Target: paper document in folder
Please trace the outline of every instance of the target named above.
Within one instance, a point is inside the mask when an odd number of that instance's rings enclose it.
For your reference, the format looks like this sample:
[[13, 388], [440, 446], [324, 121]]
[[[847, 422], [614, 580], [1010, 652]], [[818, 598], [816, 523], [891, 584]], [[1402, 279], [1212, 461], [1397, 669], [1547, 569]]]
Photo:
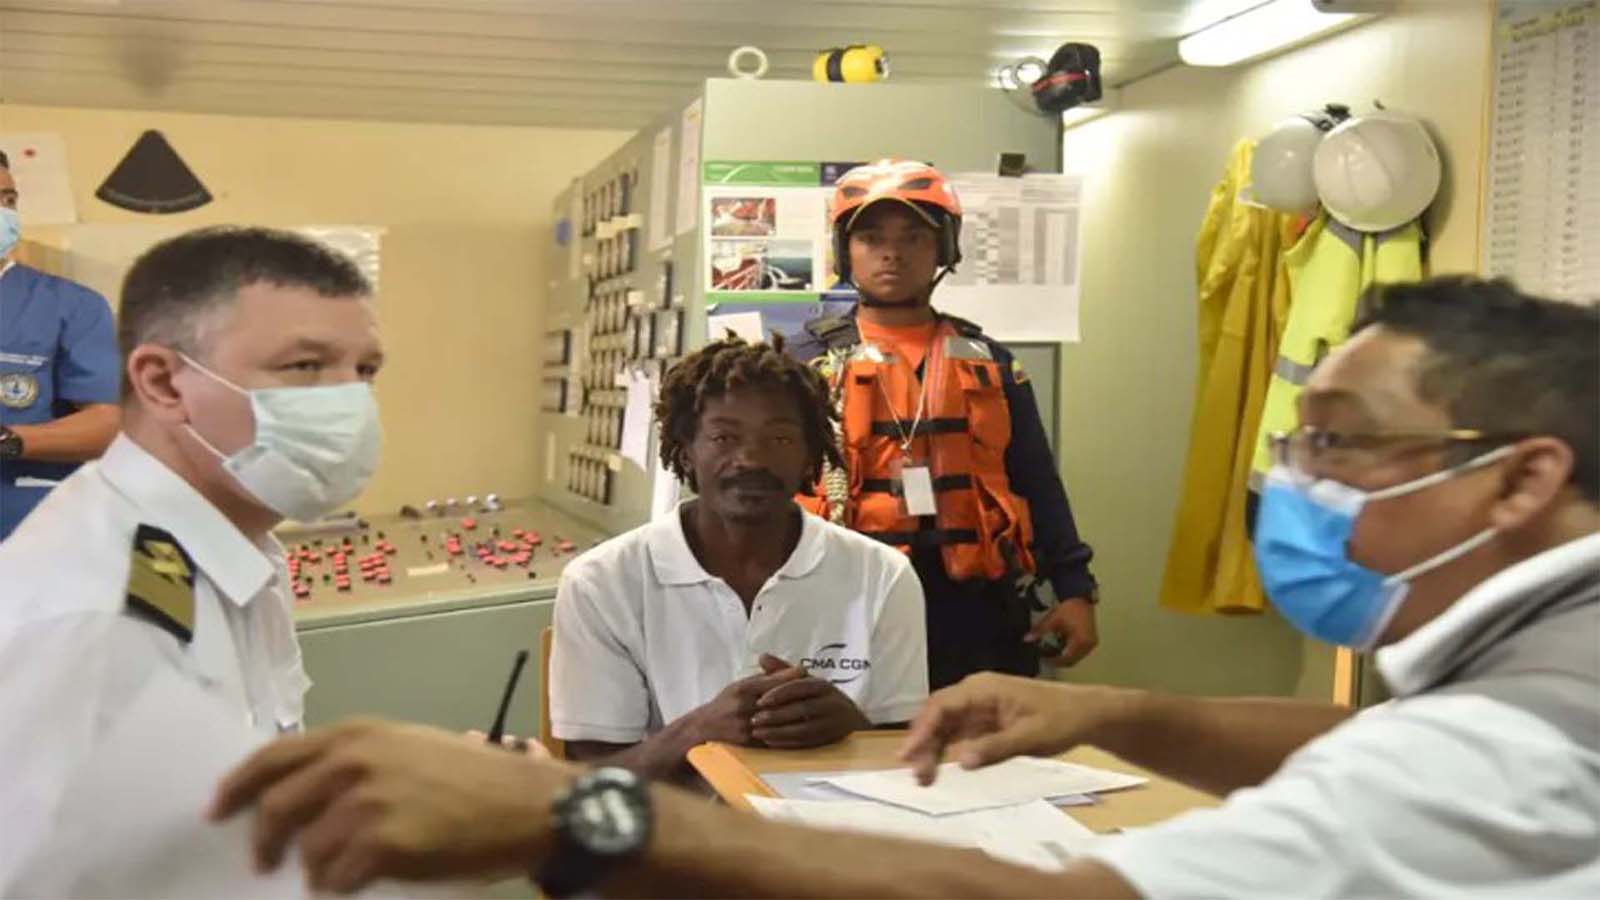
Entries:
[[1097, 836], [1075, 820], [1043, 801], [945, 816], [932, 816], [871, 801], [815, 801], [749, 796], [753, 808], [765, 818], [820, 828], [862, 832], [918, 841], [978, 849], [999, 859], [1048, 871], [1058, 871]]
[[917, 784], [909, 768], [862, 773], [830, 778], [828, 783], [862, 797], [934, 815], [943, 815], [1011, 805], [1062, 795], [1095, 793], [1129, 788], [1146, 783], [1146, 778], [1055, 760], [1020, 757], [970, 772], [953, 763], [941, 765], [935, 784], [925, 787]]

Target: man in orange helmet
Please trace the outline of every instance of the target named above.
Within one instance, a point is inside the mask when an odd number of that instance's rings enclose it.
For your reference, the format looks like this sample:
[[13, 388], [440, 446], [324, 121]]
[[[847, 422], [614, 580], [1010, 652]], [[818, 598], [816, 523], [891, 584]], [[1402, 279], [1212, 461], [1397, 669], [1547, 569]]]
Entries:
[[[934, 286], [960, 261], [959, 234], [962, 211], [955, 192], [938, 169], [916, 161], [882, 160], [854, 168], [838, 179], [830, 211], [835, 267], [843, 286], [856, 288], [860, 302], [845, 315], [813, 319], [791, 349], [796, 356], [815, 362], [830, 380], [840, 409], [845, 467], [825, 472], [806, 508], [908, 552], [925, 589], [931, 689], [942, 688], [980, 670], [1036, 676], [1041, 656], [1063, 665], [1075, 664], [1096, 646], [1096, 583], [1088, 567], [1093, 552], [1079, 537], [1029, 383], [1010, 352], [971, 322], [940, 313], [930, 306]], [[1048, 580], [1059, 602], [1035, 624], [1036, 580]]]

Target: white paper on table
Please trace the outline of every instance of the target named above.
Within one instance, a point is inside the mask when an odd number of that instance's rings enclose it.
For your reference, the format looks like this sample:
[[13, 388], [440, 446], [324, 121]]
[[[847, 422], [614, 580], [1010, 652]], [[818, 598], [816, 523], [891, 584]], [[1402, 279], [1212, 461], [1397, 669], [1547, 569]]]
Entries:
[[700, 155], [704, 106], [703, 98], [697, 98], [684, 109], [680, 122], [675, 234], [681, 234], [693, 230], [697, 217], [701, 172]]
[[[763, 773], [761, 777], [778, 797], [790, 799], [800, 799], [824, 801], [859, 801], [859, 797], [828, 783], [829, 778], [854, 774], [861, 770], [840, 770], [832, 771], [772, 773]], [[1070, 794], [1043, 798], [1054, 807], [1074, 807], [1095, 805], [1099, 802], [1093, 794]]]
[[1019, 757], [991, 766], [969, 771], [952, 762], [940, 766], [935, 784], [925, 787], [918, 785], [909, 768], [860, 773], [826, 779], [828, 783], [859, 796], [934, 815], [944, 815], [1018, 804], [1065, 794], [1092, 794], [1145, 784], [1146, 778], [1055, 760]]
[[9, 158], [9, 170], [17, 184], [19, 194], [18, 211], [24, 228], [33, 225], [73, 224], [78, 221], [63, 139], [60, 134], [51, 132], [0, 134], [0, 150]]
[[1072, 856], [1097, 837], [1088, 828], [1041, 800], [1000, 808], [942, 816], [932, 816], [870, 801], [818, 801], [751, 796], [747, 798], [758, 813], [769, 819], [820, 828], [861, 832], [959, 847], [974, 848], [1006, 861], [1051, 871], [1060, 871]]
[[654, 379], [643, 372], [635, 370], [626, 375], [626, 395], [623, 418], [623, 428], [619, 450], [623, 457], [634, 462], [643, 470], [650, 471], [649, 446], [656, 387]]
[[654, 137], [652, 155], [649, 220], [649, 246], [654, 250], [664, 249], [672, 244], [673, 233], [670, 229], [669, 209], [672, 141], [671, 127], [660, 130]]
[[718, 340], [723, 338], [728, 330], [732, 330], [738, 336], [750, 343], [761, 343], [766, 341], [762, 315], [757, 311], [735, 313], [713, 314], [707, 316], [709, 340]]

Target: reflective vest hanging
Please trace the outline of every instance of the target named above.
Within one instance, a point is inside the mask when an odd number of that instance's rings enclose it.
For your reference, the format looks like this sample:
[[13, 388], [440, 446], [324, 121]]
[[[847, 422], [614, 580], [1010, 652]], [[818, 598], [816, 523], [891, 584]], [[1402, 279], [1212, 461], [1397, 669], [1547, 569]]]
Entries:
[[[848, 486], [843, 514], [834, 521], [908, 552], [914, 546], [939, 546], [946, 572], [953, 580], [998, 580], [1034, 572], [1032, 524], [1026, 501], [1011, 490], [1004, 460], [1012, 429], [999, 366], [987, 345], [942, 320], [920, 378], [905, 359], [866, 342], [822, 357], [841, 411], [843, 452]], [[915, 516], [908, 514], [900, 472], [904, 465], [928, 465], [935, 497], [936, 515]], [[813, 496], [797, 498], [808, 510], [828, 518], [831, 511], [825, 477]]]
[[1290, 431], [1298, 425], [1298, 397], [1317, 363], [1346, 339], [1363, 293], [1370, 285], [1416, 281], [1423, 276], [1423, 232], [1417, 220], [1383, 233], [1364, 233], [1350, 229], [1323, 213], [1312, 223], [1300, 240], [1283, 254], [1291, 288], [1290, 315], [1281, 338], [1258, 433], [1250, 489], [1258, 493], [1273, 462], [1268, 439], [1273, 432]]

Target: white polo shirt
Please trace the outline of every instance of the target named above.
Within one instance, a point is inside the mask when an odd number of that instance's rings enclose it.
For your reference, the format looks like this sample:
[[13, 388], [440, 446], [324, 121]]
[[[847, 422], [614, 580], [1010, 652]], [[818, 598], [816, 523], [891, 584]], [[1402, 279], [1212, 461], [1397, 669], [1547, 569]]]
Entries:
[[[148, 842], [177, 816], [199, 820], [203, 809], [161, 809], [166, 797], [119, 803], [113, 812], [82, 793], [123, 756], [118, 740], [134, 727], [125, 714], [153, 689], [170, 696], [192, 696], [206, 710], [217, 710], [248, 744], [300, 726], [307, 686], [291, 621], [287, 574], [281, 548], [270, 536], [259, 545], [246, 538], [190, 485], [125, 436], [117, 437], [102, 459], [79, 469], [54, 490], [0, 548], [0, 773], [0, 896], [94, 893], [86, 880], [100, 859], [70, 836], [91, 832], [111, 844], [126, 846], [135, 836]], [[134, 535], [141, 524], [168, 532], [194, 562], [194, 622], [188, 643], [125, 612]], [[173, 733], [171, 756], [143, 754], [134, 769], [211, 780], [217, 775], [197, 771], [182, 751], [186, 735]], [[26, 873], [48, 872], [50, 888]]]
[[1313, 898], [1446, 897], [1559, 898], [1600, 897], [1600, 753], [1577, 743], [1545, 720], [1506, 703], [1470, 693], [1409, 693], [1433, 679], [1442, 647], [1466, 640], [1496, 618], [1513, 611], [1530, 590], [1567, 572], [1600, 567], [1600, 535], [1561, 546], [1503, 571], [1464, 596], [1443, 615], [1376, 655], [1383, 677], [1403, 696], [1363, 712], [1294, 753], [1262, 786], [1233, 792], [1223, 805], [1105, 840], [1087, 854], [1114, 868], [1145, 897]]
[[814, 675], [834, 682], [875, 725], [913, 719], [928, 694], [924, 601], [921, 586], [907, 558], [892, 548], [804, 512], [800, 538], [790, 557], [760, 590], [748, 614], [738, 595], [726, 582], [707, 573], [692, 553], [682, 528], [681, 506], [574, 559], [562, 575], [556, 603], [550, 681], [551, 721], [557, 738], [632, 744], [714, 698], [729, 683], [761, 672], [758, 660], [764, 652], [807, 667]]

